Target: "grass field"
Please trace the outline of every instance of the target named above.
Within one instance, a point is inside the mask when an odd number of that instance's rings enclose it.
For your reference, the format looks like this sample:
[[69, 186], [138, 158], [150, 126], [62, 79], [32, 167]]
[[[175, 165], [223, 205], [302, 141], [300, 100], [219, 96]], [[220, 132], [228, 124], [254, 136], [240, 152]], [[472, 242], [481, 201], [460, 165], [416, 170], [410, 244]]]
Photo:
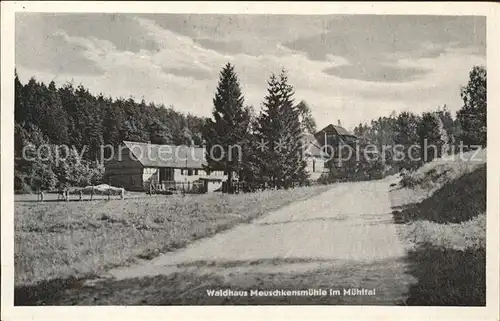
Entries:
[[304, 200], [327, 190], [330, 186], [314, 186], [290, 190], [268, 191], [257, 193], [233, 195], [215, 193], [202, 195], [153, 197], [136, 199], [84, 202], [16, 202], [15, 208], [15, 287], [29, 286], [48, 281], [58, 282], [67, 278], [78, 278], [100, 273], [109, 268], [127, 264], [142, 259], [149, 259], [162, 253], [180, 248], [195, 240], [229, 228], [239, 223], [247, 222], [259, 216], [293, 202]]
[[419, 281], [410, 287], [406, 304], [411, 305], [484, 306], [486, 293], [486, 162], [486, 150], [482, 150], [484, 157], [479, 161], [446, 161], [440, 160], [427, 164], [418, 170], [403, 177], [401, 186], [391, 191], [391, 200], [394, 210], [394, 220], [401, 224], [399, 229], [402, 240], [410, 246], [407, 258], [410, 268], [408, 272]]

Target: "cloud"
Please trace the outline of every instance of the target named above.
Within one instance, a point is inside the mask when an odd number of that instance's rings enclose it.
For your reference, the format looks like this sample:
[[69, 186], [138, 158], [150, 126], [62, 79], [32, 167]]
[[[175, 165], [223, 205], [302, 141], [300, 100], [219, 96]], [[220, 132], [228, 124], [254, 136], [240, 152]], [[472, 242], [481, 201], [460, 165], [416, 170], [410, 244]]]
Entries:
[[[289, 79], [296, 92], [296, 101], [307, 100], [319, 127], [340, 119], [348, 126], [405, 109], [417, 112], [447, 104], [452, 110], [460, 106], [460, 85], [466, 84], [469, 70], [473, 65], [485, 63], [480, 40], [481, 20], [477, 24], [476, 31], [464, 31], [461, 24], [444, 17], [422, 19], [399, 17], [277, 17], [274, 20], [263, 16], [141, 15], [140, 17], [117, 15], [114, 20], [105, 15], [82, 19], [82, 15], [66, 18], [66, 24], [81, 25], [81, 28], [59, 25], [54, 28], [53, 19], [43, 15], [29, 24], [18, 39], [33, 46], [18, 68], [21, 80], [34, 75], [41, 81], [55, 80], [59, 84], [72, 79], [96, 93], [127, 98], [131, 96], [160, 104], [171, 105], [184, 112], [209, 117], [220, 70], [228, 61], [235, 65], [247, 103], [258, 110], [266, 94], [267, 81], [271, 72], [278, 72], [285, 67], [289, 71]], [[64, 58], [44, 52], [65, 46], [76, 49], [67, 56], [86, 62], [75, 62], [75, 66], [92, 66], [100, 72], [88, 72], [87, 67], [72, 70], [66, 66], [64, 74], [59, 71], [64, 63]], [[102, 31], [79, 31], [83, 26], [78, 20], [93, 21], [104, 30], [107, 25], [124, 27], [121, 35], [103, 34]], [[146, 35], [150, 44], [123, 40], [123, 35]], [[44, 44], [46, 35], [54, 35], [59, 43]], [[474, 28], [466, 16], [462, 23], [468, 28]], [[434, 36], [442, 32], [447, 38]], [[38, 63], [30, 63], [28, 59], [33, 59]]]
[[[60, 30], [49, 30], [36, 28], [37, 24], [32, 22], [27, 21], [23, 18], [17, 17], [18, 21], [16, 28], [16, 47], [15, 54], [16, 66], [23, 66], [40, 70], [50, 71], [54, 73], [97, 75], [103, 74], [104, 70], [93, 60], [87, 54], [88, 47], [84, 44], [70, 41], [66, 33]], [[27, 19], [31, 20], [32, 16]]]
[[326, 61], [329, 54], [342, 57], [348, 60], [348, 64], [341, 66], [330, 66], [324, 72], [348, 79], [357, 79], [369, 81], [411, 81], [417, 76], [423, 76], [428, 70], [417, 68], [406, 68], [396, 65], [397, 60], [403, 58], [411, 59], [428, 58], [436, 58], [443, 54], [449, 49], [471, 49], [484, 57], [485, 51], [486, 26], [484, 17], [406, 16], [372, 16], [354, 15], [331, 21], [322, 33], [309, 37], [305, 37], [282, 44], [288, 48], [304, 52], [311, 60]]
[[365, 64], [359, 63], [355, 64], [343, 65], [335, 67], [331, 67], [324, 70], [325, 73], [346, 79], [362, 79], [366, 81], [385, 82], [404, 82], [418, 79], [430, 71], [424, 68], [408, 67], [404, 68], [404, 67], [393, 66], [381, 64]]
[[71, 37], [86, 38], [94, 38], [108, 41], [113, 44], [116, 49], [120, 51], [125, 51], [138, 52], [141, 50], [156, 51], [160, 49], [161, 43], [154, 38], [145, 30], [141, 26], [133, 14], [122, 14], [112, 13], [108, 14], [100, 13], [94, 13], [90, 14], [82, 13], [52, 13], [18, 14], [18, 18], [25, 20], [29, 24], [33, 23], [34, 18], [43, 24], [43, 29], [47, 31], [54, 30], [62, 30]]
[[338, 18], [334, 16], [326, 16], [318, 15], [314, 16], [288, 15], [264, 15], [254, 14], [248, 15], [242, 14], [226, 15], [220, 14], [216, 15], [212, 14], [143, 14], [139, 16], [152, 21], [159, 27], [193, 39], [204, 48], [211, 49], [223, 54], [244, 54], [255, 56], [270, 54], [276, 54], [280, 52], [279, 45], [283, 42], [292, 41], [301, 37], [307, 37], [321, 33], [328, 21]]
[[213, 74], [212, 73], [203, 69], [192, 68], [188, 67], [180, 68], [173, 68], [163, 67], [162, 70], [164, 73], [169, 74], [175, 75], [183, 77], [191, 77], [198, 80], [207, 80], [212, 79], [217, 76]]
[[[457, 48], [475, 47], [480, 48], [485, 52], [486, 34], [486, 17], [458, 16], [412, 16], [350, 15], [329, 21], [322, 33], [307, 37], [302, 37], [294, 41], [283, 43], [289, 48], [306, 52], [311, 59], [324, 60], [327, 54], [332, 54], [338, 56], [349, 57], [356, 60], [366, 57], [378, 57], [395, 53], [401, 53], [418, 55], [437, 56], [451, 45]], [[428, 44], [434, 44], [435, 48], [429, 48]]]
[[243, 46], [242, 42], [238, 41], [219, 41], [208, 38], [196, 38], [195, 42], [206, 48], [211, 49], [224, 54], [236, 54], [244, 52]]

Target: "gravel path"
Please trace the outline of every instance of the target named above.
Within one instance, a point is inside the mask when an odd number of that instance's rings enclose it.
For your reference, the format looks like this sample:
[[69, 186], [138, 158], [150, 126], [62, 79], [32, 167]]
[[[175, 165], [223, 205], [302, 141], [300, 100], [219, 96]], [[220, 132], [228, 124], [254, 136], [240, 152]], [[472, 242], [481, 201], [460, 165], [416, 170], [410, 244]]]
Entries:
[[226, 274], [271, 273], [297, 273], [320, 268], [337, 267], [359, 264], [371, 264], [383, 261], [402, 259], [405, 254], [405, 249], [398, 237], [392, 217], [388, 191], [392, 178], [386, 180], [337, 184], [330, 190], [306, 201], [295, 203], [280, 209], [248, 224], [241, 225], [230, 230], [199, 241], [178, 252], [168, 253], [141, 265], [116, 269], [109, 272], [111, 276], [119, 280], [144, 276], [167, 275], [174, 272], [193, 271], [214, 272]]
[[[208, 238], [201, 239], [182, 249], [133, 266], [117, 268], [97, 279], [89, 280], [59, 292], [47, 304], [64, 305], [270, 305], [405, 305], [408, 298], [409, 286], [416, 281], [408, 272], [405, 249], [398, 236], [396, 226], [393, 222], [388, 188], [396, 179], [388, 178], [378, 181], [336, 184], [328, 191], [302, 202], [296, 202], [259, 218]], [[281, 291], [299, 291], [300, 295], [284, 294], [260, 295], [258, 291], [273, 293]], [[230, 294], [212, 295], [217, 291], [234, 291]]]

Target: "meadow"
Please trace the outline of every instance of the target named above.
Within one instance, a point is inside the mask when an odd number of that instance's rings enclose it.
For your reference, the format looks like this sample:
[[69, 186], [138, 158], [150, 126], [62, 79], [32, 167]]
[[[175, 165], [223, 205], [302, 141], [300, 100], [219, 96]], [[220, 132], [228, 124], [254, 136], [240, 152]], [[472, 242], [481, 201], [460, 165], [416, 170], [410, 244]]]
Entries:
[[120, 200], [103, 200], [75, 202], [15, 202], [15, 287], [33, 286], [41, 282], [71, 278], [83, 278], [102, 273], [108, 269], [152, 258], [168, 251], [179, 249], [196, 240], [230, 228], [240, 223], [248, 222], [255, 218], [293, 202], [301, 201], [328, 190], [329, 186], [320, 185], [286, 190], [271, 190], [255, 193], [231, 195], [216, 193], [197, 195], [173, 196], [157, 196]]

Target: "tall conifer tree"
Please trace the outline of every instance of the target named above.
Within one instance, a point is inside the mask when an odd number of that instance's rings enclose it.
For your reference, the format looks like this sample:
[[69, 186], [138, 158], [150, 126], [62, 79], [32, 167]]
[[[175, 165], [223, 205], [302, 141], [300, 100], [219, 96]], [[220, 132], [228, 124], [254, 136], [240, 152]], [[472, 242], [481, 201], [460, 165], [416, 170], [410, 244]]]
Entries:
[[293, 96], [294, 94], [293, 87], [288, 84], [288, 78], [284, 69], [278, 77], [273, 74], [268, 82], [268, 93], [263, 104], [263, 109], [256, 125], [255, 138], [260, 144], [255, 152], [256, 156], [255, 158], [259, 168], [261, 177], [273, 186], [278, 187], [288, 187], [294, 183], [306, 181], [307, 177], [305, 169], [306, 164], [303, 157], [303, 147], [301, 143], [302, 134], [302, 128], [299, 117], [299, 111], [294, 104]]
[[224, 170], [228, 175], [227, 191], [232, 194], [233, 190], [232, 182], [233, 180], [233, 172], [240, 172], [242, 155], [239, 151], [244, 149], [241, 146], [247, 142], [250, 117], [248, 109], [244, 107], [244, 97], [241, 90], [238, 78], [232, 65], [229, 63], [221, 70], [218, 85], [213, 102], [213, 118], [208, 120], [205, 127], [204, 134], [206, 145], [207, 160], [209, 169], [214, 170]]

